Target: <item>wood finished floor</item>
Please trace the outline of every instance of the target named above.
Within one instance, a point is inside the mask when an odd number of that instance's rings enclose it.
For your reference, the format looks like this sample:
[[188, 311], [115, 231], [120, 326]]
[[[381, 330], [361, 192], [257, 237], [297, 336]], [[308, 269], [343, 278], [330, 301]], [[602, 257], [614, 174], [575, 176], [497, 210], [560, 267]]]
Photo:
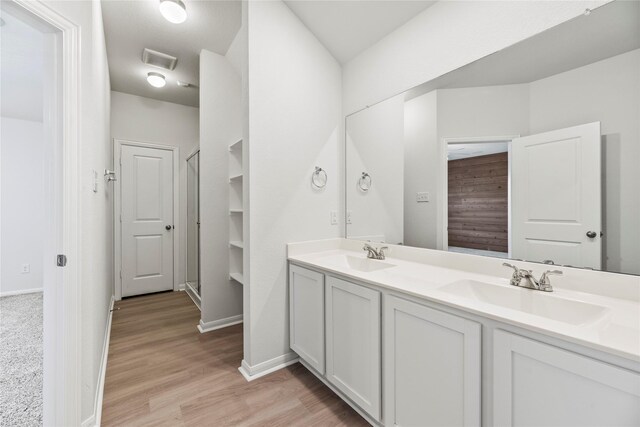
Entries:
[[114, 311], [106, 377], [102, 419], [102, 426], [340, 426], [367, 426], [367, 422], [299, 363], [248, 383], [237, 370], [243, 355], [242, 324], [203, 334], [198, 333], [199, 311], [184, 292], [172, 292], [128, 299], [115, 303], [119, 310]]

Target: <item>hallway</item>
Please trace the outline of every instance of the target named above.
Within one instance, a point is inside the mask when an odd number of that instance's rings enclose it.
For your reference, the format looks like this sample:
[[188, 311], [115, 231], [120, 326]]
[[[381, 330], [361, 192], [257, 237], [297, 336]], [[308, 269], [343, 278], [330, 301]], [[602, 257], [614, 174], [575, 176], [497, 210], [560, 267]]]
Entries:
[[118, 310], [114, 311], [107, 368], [102, 421], [102, 426], [146, 425], [197, 426], [248, 425], [323, 425], [368, 425], [359, 415], [325, 386], [299, 363], [251, 382], [246, 382], [237, 369], [242, 358], [242, 324], [203, 334], [198, 333], [196, 326], [201, 315], [185, 292], [169, 292], [124, 300], [116, 303]]

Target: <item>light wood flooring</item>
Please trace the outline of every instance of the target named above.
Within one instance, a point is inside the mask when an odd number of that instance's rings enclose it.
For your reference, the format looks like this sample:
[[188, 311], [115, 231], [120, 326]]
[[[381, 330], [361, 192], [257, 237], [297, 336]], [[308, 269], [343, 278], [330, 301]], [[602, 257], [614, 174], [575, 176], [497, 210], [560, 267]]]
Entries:
[[119, 310], [114, 311], [108, 359], [103, 407], [102, 426], [286, 426], [367, 426], [367, 422], [299, 363], [248, 383], [237, 370], [243, 355], [242, 324], [203, 334], [198, 333], [199, 311], [184, 292], [171, 292], [127, 299], [116, 303]]

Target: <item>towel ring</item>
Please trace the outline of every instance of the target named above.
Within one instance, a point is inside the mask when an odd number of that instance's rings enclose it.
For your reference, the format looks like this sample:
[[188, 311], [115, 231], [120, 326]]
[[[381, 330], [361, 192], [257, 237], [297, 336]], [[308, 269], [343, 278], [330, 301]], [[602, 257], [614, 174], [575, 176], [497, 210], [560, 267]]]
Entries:
[[313, 187], [317, 189], [320, 189], [325, 187], [328, 179], [326, 171], [321, 168], [317, 166], [316, 165], [314, 173], [312, 174], [311, 181]]
[[358, 182], [358, 186], [360, 190], [364, 192], [368, 192], [372, 185], [372, 179], [370, 175], [366, 172], [362, 172], [362, 176], [359, 178]]

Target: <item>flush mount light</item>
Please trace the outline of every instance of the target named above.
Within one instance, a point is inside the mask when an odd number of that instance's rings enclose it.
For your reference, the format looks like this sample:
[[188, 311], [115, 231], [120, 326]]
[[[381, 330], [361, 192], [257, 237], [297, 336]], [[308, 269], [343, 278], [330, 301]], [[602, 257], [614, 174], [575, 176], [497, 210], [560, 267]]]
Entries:
[[159, 8], [161, 13], [169, 22], [174, 23], [181, 23], [185, 21], [187, 17], [186, 6], [182, 0], [160, 0]]
[[156, 72], [149, 72], [147, 75], [147, 80], [149, 84], [157, 88], [159, 88], [164, 87], [166, 83], [164, 75], [161, 74]]

